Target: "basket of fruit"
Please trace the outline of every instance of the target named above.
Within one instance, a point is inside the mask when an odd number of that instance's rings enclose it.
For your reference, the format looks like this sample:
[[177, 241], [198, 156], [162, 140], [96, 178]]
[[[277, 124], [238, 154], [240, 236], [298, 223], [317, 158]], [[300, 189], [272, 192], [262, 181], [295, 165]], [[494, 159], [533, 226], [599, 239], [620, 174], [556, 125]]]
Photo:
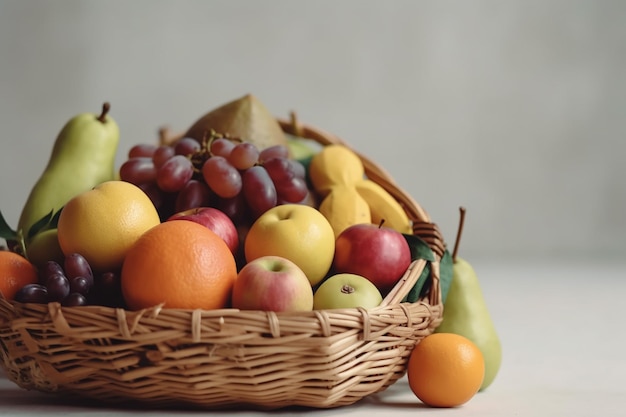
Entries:
[[[187, 406], [211, 409], [247, 406], [266, 410], [294, 406], [329, 408], [351, 404], [385, 389], [404, 375], [412, 347], [435, 330], [442, 320], [444, 296], [451, 276], [451, 262], [441, 233], [426, 211], [399, 187], [384, 169], [335, 136], [299, 122], [294, 115], [288, 120], [274, 119], [253, 96], [246, 96], [209, 112], [184, 133], [175, 136], [162, 129], [158, 143], [134, 145], [119, 170], [112, 168], [119, 132], [105, 105], [101, 115], [85, 114], [72, 119], [59, 134], [50, 162], [27, 201], [15, 232], [2, 220], [3, 237], [11, 244], [2, 265], [15, 265], [17, 279], [0, 289], [0, 362], [10, 380], [23, 388], [117, 403], [137, 403], [147, 406]], [[77, 165], [76, 155], [90, 156], [90, 165]]]

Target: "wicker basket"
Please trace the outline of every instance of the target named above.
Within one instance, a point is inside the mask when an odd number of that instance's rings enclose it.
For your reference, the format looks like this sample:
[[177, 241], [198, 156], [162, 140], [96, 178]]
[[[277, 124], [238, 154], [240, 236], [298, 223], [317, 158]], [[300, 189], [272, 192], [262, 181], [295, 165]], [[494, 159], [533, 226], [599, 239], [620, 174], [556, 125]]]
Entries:
[[[367, 396], [384, 390], [404, 375], [409, 354], [416, 343], [435, 329], [441, 321], [443, 308], [439, 279], [439, 262], [445, 250], [441, 233], [423, 209], [399, 188], [383, 168], [361, 155], [367, 176], [388, 190], [405, 208], [414, 225], [414, 234], [426, 241], [436, 255], [436, 260], [430, 263], [430, 280], [428, 293], [414, 303], [402, 302], [425, 268], [426, 260], [414, 261], [400, 281], [377, 308], [325, 310], [297, 313], [281, 313], [235, 310], [188, 310], [153, 308], [137, 312], [99, 306], [61, 307], [57, 302], [44, 305], [9, 302], [0, 296], [0, 361], [9, 378], [22, 388], [100, 400], [110, 403], [133, 403], [144, 407], [163, 406], [213, 409], [239, 407], [274, 409], [289, 406], [328, 408], [352, 404]], [[293, 117], [290, 121], [278, 120], [285, 132], [312, 139], [323, 145], [344, 142], [334, 135], [300, 124]]]

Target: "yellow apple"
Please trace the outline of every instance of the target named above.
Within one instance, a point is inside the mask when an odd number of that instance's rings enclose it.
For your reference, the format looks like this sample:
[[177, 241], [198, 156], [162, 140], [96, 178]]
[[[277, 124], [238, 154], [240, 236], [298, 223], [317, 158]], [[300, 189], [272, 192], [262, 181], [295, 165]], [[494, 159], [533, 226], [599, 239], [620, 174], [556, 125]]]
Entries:
[[244, 246], [246, 262], [265, 256], [280, 256], [290, 260], [303, 270], [312, 285], [319, 283], [327, 274], [332, 264], [335, 248], [335, 239], [333, 230], [327, 219], [316, 209], [307, 205], [297, 204], [283, 204], [272, 208], [261, 215], [252, 225], [245, 239]]

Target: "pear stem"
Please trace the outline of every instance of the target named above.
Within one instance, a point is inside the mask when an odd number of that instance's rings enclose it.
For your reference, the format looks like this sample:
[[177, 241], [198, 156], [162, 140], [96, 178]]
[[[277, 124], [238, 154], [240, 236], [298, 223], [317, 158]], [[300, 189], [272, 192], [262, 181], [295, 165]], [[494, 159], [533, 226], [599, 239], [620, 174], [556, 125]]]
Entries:
[[299, 122], [297, 115], [295, 111], [291, 111], [290, 114], [290, 122], [293, 129], [293, 132], [295, 136], [301, 137], [303, 136], [302, 127]]
[[456, 262], [459, 247], [462, 234], [464, 227], [465, 215], [466, 211], [465, 207], [461, 206], [462, 207], [459, 207], [460, 214], [460, 218], [455, 243], [452, 255], [453, 262]]
[[102, 108], [102, 112], [98, 118], [96, 119], [102, 123], [105, 123], [106, 119], [105, 121], [106, 116], [110, 109], [110, 103], [108, 102], [104, 102]]

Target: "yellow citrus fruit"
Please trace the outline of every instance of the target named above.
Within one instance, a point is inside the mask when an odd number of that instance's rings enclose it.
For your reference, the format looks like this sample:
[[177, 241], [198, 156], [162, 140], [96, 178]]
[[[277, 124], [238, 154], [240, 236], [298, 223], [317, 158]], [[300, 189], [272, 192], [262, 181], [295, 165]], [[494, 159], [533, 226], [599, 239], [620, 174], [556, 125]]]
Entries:
[[12, 300], [19, 289], [28, 284], [37, 283], [38, 279], [38, 272], [36, 268], [32, 263], [22, 256], [14, 252], [4, 250], [0, 250], [0, 292], [5, 299]]
[[228, 307], [232, 290], [237, 274], [237, 268], [233, 254], [224, 241], [218, 235], [208, 228], [192, 221], [184, 220], [165, 221], [140, 237], [127, 254], [122, 267], [121, 278], [122, 294], [127, 305], [132, 311], [162, 304], [168, 308], [197, 309], [216, 309]]
[[338, 144], [324, 146], [318, 153], [313, 156], [309, 165], [309, 176], [316, 191], [324, 198], [335, 186], [353, 187], [356, 183], [364, 178], [364, 166], [358, 155], [346, 146]]
[[76, 196], [67, 203], [61, 212], [58, 223], [58, 240], [64, 254], [79, 253], [86, 258], [93, 270], [103, 272], [116, 270], [120, 268], [127, 252], [142, 234], [160, 223], [159, 214], [148, 196], [138, 187], [128, 182], [115, 180], [102, 183], [90, 190]]
[[473, 342], [462, 336], [450, 333], [436, 333], [425, 337], [416, 345], [410, 356], [407, 367], [407, 377], [411, 389], [418, 398], [427, 405], [434, 407], [453, 407], [461, 405], [470, 400], [478, 391], [483, 381], [485, 370], [484, 358], [481, 352]]

